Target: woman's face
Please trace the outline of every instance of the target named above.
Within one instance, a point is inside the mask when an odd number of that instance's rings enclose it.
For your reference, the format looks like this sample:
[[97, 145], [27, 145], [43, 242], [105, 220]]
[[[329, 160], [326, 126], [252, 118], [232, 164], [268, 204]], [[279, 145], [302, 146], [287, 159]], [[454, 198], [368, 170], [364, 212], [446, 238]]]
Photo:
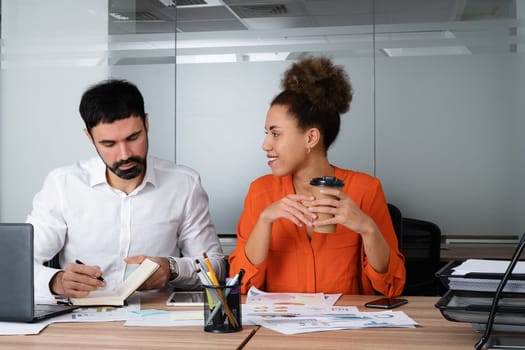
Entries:
[[272, 174], [278, 176], [283, 176], [294, 173], [304, 164], [307, 152], [307, 137], [306, 132], [298, 128], [296, 119], [288, 114], [288, 107], [281, 105], [272, 105], [267, 114], [265, 126], [266, 136], [262, 145], [262, 148], [266, 153], [269, 159], [268, 164], [272, 170]]

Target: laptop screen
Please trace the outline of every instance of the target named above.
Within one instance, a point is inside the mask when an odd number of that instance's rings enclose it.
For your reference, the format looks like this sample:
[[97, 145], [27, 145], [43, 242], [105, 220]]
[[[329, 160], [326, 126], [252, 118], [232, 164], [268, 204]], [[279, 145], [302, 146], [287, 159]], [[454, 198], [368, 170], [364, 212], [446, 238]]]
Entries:
[[33, 261], [33, 225], [25, 223], [16, 223], [10, 224], [4, 223], [0, 223], [0, 279], [3, 283], [0, 283], [0, 320], [7, 321], [23, 321], [30, 322], [33, 318], [34, 296]]

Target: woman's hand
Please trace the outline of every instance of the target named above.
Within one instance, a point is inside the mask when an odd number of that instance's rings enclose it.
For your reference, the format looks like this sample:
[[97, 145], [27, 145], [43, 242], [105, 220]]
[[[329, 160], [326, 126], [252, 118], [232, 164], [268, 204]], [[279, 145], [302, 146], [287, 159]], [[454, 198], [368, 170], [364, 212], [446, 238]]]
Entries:
[[380, 230], [372, 218], [362, 211], [354, 201], [347, 195], [340, 190], [327, 188], [320, 191], [324, 194], [333, 196], [333, 198], [327, 198], [315, 200], [310, 203], [310, 211], [318, 214], [323, 213], [332, 214], [334, 217], [323, 220], [320, 219], [313, 222], [313, 226], [319, 226], [331, 224], [340, 224], [361, 235], [363, 240], [364, 250], [370, 263], [374, 270], [380, 273], [384, 273], [388, 270], [388, 266], [390, 257], [390, 248], [384, 238]]
[[349, 229], [360, 234], [372, 232], [376, 230], [376, 226], [373, 220], [361, 210], [358, 206], [350, 197], [340, 190], [336, 189], [327, 188], [321, 190], [321, 193], [331, 196], [331, 198], [318, 199], [311, 202], [309, 210], [314, 213], [319, 214], [323, 213], [333, 215], [333, 217], [322, 220], [320, 219], [313, 222], [314, 226], [320, 226], [332, 224], [338, 224], [346, 226]]
[[271, 204], [262, 211], [245, 245], [245, 254], [252, 264], [256, 265], [264, 261], [267, 257], [271, 236], [272, 223], [281, 217], [289, 220], [298, 226], [306, 225], [313, 226], [313, 220], [317, 219], [317, 214], [311, 212], [308, 208], [314, 197], [305, 195], [294, 194], [290, 194]]
[[289, 220], [298, 226], [306, 225], [308, 226], [312, 226], [313, 222], [317, 217], [315, 213], [309, 210], [309, 207], [315, 198], [311, 196], [296, 194], [290, 194], [266, 207], [261, 213], [259, 219], [269, 225], [279, 218], [284, 218]]

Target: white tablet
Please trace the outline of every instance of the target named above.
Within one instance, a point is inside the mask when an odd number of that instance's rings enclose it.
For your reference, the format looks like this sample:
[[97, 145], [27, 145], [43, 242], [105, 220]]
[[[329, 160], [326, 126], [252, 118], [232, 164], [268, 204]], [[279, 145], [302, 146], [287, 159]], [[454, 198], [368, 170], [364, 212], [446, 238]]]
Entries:
[[204, 291], [176, 291], [171, 294], [166, 303], [167, 306], [202, 306], [204, 303]]

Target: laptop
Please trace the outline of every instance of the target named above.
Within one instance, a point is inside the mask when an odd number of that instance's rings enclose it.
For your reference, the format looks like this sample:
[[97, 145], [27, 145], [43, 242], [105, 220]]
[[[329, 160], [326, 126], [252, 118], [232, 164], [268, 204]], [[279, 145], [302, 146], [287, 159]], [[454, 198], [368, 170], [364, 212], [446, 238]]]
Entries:
[[35, 322], [70, 312], [77, 307], [70, 305], [35, 305], [34, 300], [34, 293], [33, 226], [28, 223], [0, 223], [0, 321], [19, 322]]

